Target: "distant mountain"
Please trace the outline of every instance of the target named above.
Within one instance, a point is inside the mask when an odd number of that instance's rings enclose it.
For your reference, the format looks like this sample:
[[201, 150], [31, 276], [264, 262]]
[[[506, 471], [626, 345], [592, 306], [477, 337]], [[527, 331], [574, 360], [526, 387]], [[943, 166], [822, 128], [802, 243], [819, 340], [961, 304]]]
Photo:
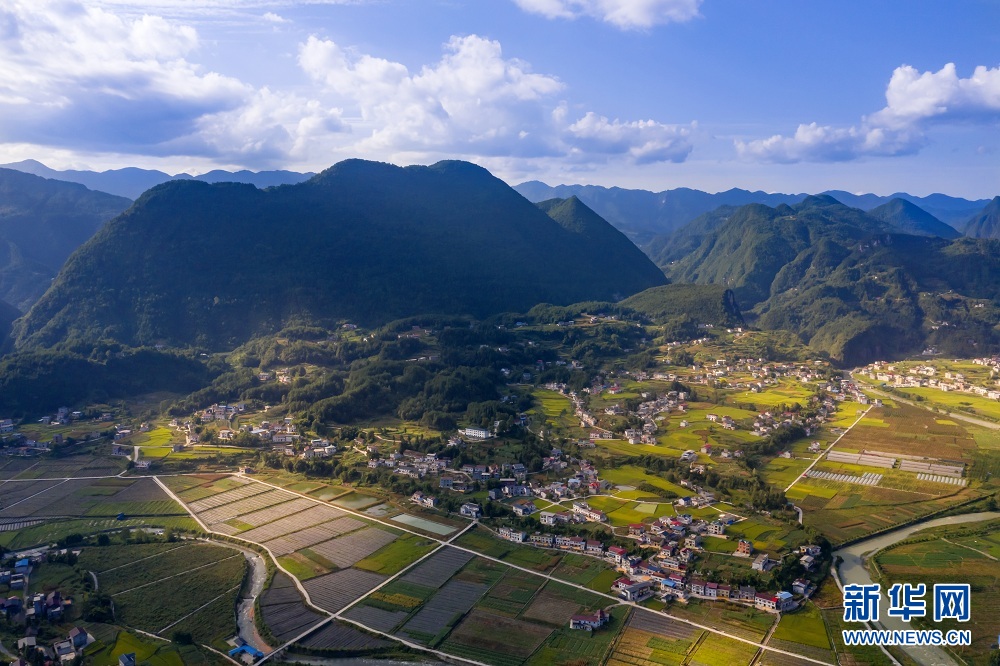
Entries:
[[226, 349], [290, 323], [353, 321], [374, 324], [418, 314], [466, 314], [480, 316], [509, 311], [524, 311], [538, 303], [567, 304], [589, 300], [614, 301], [667, 281], [660, 270], [630, 241], [577, 200], [546, 203], [544, 212], [479, 166], [455, 161], [407, 168], [349, 159], [300, 184], [265, 190], [236, 183], [167, 182], [143, 194], [127, 212], [109, 223], [71, 257], [49, 291], [14, 328], [19, 349], [65, 341], [108, 338], [135, 345], [161, 342]]
[[1000, 351], [1000, 335], [995, 328], [1000, 321], [1000, 309], [994, 304], [1000, 296], [1000, 242], [962, 238], [954, 240], [900, 233], [891, 224], [825, 195], [809, 197], [794, 206], [750, 205], [706, 215], [688, 226], [686, 240], [680, 234], [664, 247], [665, 256], [671, 257], [681, 243], [695, 248], [668, 265], [668, 275], [673, 281], [712, 284], [731, 289], [752, 323], [766, 329], [782, 329], [795, 332], [808, 344], [846, 365], [916, 353], [930, 344], [946, 354], [965, 355]]
[[885, 222], [901, 232], [917, 235], [936, 236], [948, 239], [952, 239], [962, 236], [959, 232], [916, 205], [902, 198], [896, 198], [868, 211], [869, 215]]
[[963, 231], [965, 222], [972, 215], [986, 204], [987, 200], [970, 200], [937, 193], [924, 197], [920, 197], [904, 193], [896, 193], [886, 196], [879, 196], [871, 194], [864, 194], [858, 195], [842, 191], [833, 191], [824, 192], [846, 205], [867, 211], [890, 202], [894, 199], [902, 199], [915, 205], [936, 218], [959, 231]]
[[232, 182], [252, 184], [260, 188], [302, 182], [316, 174], [310, 173], [299, 173], [287, 171], [270, 171], [254, 172], [243, 170], [235, 172], [216, 170], [197, 176], [181, 173], [172, 176], [161, 171], [135, 168], [126, 168], [101, 172], [72, 170], [54, 170], [35, 160], [26, 160], [20, 162], [2, 165], [0, 167], [16, 170], [47, 178], [82, 184], [89, 188], [134, 199], [150, 188], [170, 180], [196, 180], [209, 183]]
[[45, 291], [70, 254], [90, 237], [106, 222], [126, 209], [132, 202], [128, 199], [90, 190], [82, 185], [51, 180], [9, 169], [0, 169], [0, 300], [26, 311]]
[[1000, 238], [1000, 196], [996, 197], [966, 223], [965, 230], [967, 236], [978, 238]]
[[[529, 199], [536, 202], [555, 197], [576, 196], [654, 256], [665, 239], [655, 237], [669, 235], [697, 218], [722, 206], [735, 207], [755, 203], [773, 207], [783, 204], [792, 205], [799, 203], [806, 198], [807, 194], [786, 194], [734, 189], [713, 194], [694, 189], [680, 188], [658, 192], [584, 185], [564, 185], [550, 186], [538, 181], [528, 181], [515, 186], [516, 190]], [[960, 230], [967, 219], [982, 208], [986, 200], [974, 201], [938, 194], [919, 197], [900, 192], [886, 197], [872, 194], [854, 194], [842, 191], [823, 192], [848, 206], [869, 210], [899, 198], [916, 205], [940, 220]]]
[[735, 189], [715, 194], [684, 188], [658, 192], [579, 185], [562, 185], [551, 187], [539, 181], [530, 181], [514, 186], [517, 191], [532, 201], [575, 196], [641, 246], [657, 235], [672, 232], [700, 215], [724, 205], [740, 206], [749, 203], [765, 203], [771, 206], [800, 201], [805, 195], [772, 194]]

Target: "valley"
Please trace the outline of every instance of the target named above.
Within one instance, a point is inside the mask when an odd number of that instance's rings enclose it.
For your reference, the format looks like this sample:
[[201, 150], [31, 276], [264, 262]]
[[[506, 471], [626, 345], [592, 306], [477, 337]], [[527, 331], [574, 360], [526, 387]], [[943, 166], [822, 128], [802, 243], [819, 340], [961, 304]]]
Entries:
[[895, 664], [989, 664], [995, 624], [985, 619], [969, 625], [971, 646], [931, 652], [845, 645], [847, 602], [837, 575], [841, 554], [929, 521], [983, 517], [960, 530], [913, 536], [851, 566], [888, 585], [918, 574], [929, 581], [963, 549], [975, 566], [977, 607], [990, 608], [992, 516], [1000, 493], [1000, 396], [993, 240], [966, 237], [908, 200], [895, 198], [862, 211], [824, 195], [713, 209], [641, 250], [578, 197], [530, 202], [480, 167], [456, 161], [406, 168], [351, 159], [310, 178], [275, 187], [178, 179], [155, 186], [73, 252], [46, 292], [12, 323], [0, 369], [0, 544], [9, 569], [0, 644], [29, 661], [55, 657], [109, 665], [130, 650], [152, 664], [278, 663], [340, 658], [434, 660], [482, 665]]

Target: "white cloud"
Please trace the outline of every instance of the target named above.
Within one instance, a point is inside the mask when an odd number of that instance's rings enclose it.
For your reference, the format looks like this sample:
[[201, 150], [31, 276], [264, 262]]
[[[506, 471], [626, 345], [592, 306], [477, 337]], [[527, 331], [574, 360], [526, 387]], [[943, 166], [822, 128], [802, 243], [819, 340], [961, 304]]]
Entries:
[[[613, 160], [635, 164], [684, 161], [691, 151], [690, 126], [671, 126], [652, 120], [614, 120], [570, 107], [562, 98], [567, 88], [556, 76], [535, 72], [527, 62], [505, 55], [499, 42], [475, 35], [450, 37], [437, 61], [412, 67], [312, 36], [298, 47], [298, 66], [316, 85], [308, 92], [284, 84], [253, 85], [198, 65], [201, 43], [197, 29], [180, 20], [151, 15], [116, 14], [106, 7], [69, 0], [11, 0], [0, 13], [0, 147], [34, 145], [91, 155], [107, 153], [223, 161], [255, 168], [294, 164], [315, 168], [347, 156], [404, 161], [447, 158], [504, 159], [570, 158], [574, 164], [603, 163]], [[281, 16], [257, 13], [253, 20], [278, 22]]]
[[567, 105], [553, 101], [566, 87], [557, 78], [532, 72], [529, 65], [519, 60], [504, 58], [500, 43], [475, 35], [451, 38], [445, 45], [441, 60], [412, 73], [405, 65], [365, 54], [353, 53], [331, 41], [311, 37], [300, 49], [299, 62], [304, 71], [342, 99], [348, 113], [353, 110], [372, 128], [369, 136], [357, 145], [362, 151], [429, 151], [490, 156], [511, 155], [525, 157], [568, 155], [583, 160], [620, 156], [637, 162], [682, 161], [690, 151], [689, 129], [648, 121], [631, 122], [609, 121], [590, 112], [571, 124]]
[[0, 13], [4, 38], [0, 40], [0, 112], [6, 121], [0, 127], [0, 143], [30, 143], [92, 151], [105, 150], [150, 155], [240, 156], [247, 161], [260, 163], [300, 149], [306, 138], [320, 132], [343, 130], [337, 109], [324, 109], [315, 101], [253, 87], [235, 78], [208, 71], [188, 59], [200, 48], [196, 29], [154, 15], [123, 18], [102, 8], [70, 2], [15, 0]]
[[976, 67], [971, 77], [965, 79], [959, 78], [954, 63], [948, 63], [937, 72], [919, 72], [913, 67], [906, 65], [897, 68], [893, 73], [886, 91], [887, 106], [869, 118], [869, 122], [888, 127], [906, 127], [918, 122], [934, 120], [939, 121], [982, 118], [993, 120], [1000, 118], [1000, 67], [990, 69], [983, 66]]
[[876, 127], [855, 127], [839, 128], [812, 123], [799, 125], [794, 135], [790, 137], [775, 135], [769, 138], [747, 142], [736, 141], [737, 153], [742, 157], [766, 162], [791, 163], [806, 161], [831, 162], [854, 160], [864, 156], [892, 156], [915, 153], [923, 144], [923, 136], [909, 132]]
[[265, 21], [272, 23], [279, 24], [288, 23], [289, 20], [273, 12], [268, 11], [263, 14], [262, 17]]
[[953, 122], [996, 122], [1000, 117], [1000, 68], [976, 67], [971, 77], [964, 79], [958, 77], [954, 63], [949, 63], [936, 72], [919, 72], [911, 66], [904, 65], [895, 69], [886, 90], [886, 106], [879, 111], [863, 118], [858, 125], [847, 127], [822, 126], [815, 123], [799, 125], [793, 136], [776, 135], [766, 139], [735, 142], [739, 156], [761, 161], [787, 163], [806, 161], [820, 162], [847, 161], [869, 156], [892, 156], [916, 153], [928, 142], [926, 131], [934, 124]]
[[539, 14], [548, 18], [573, 19], [583, 16], [594, 18], [611, 24], [621, 29], [647, 29], [656, 25], [685, 22], [699, 16], [699, 10], [702, 0], [514, 0], [519, 7], [528, 12]]
[[652, 120], [625, 122], [613, 121], [589, 111], [585, 116], [566, 128], [570, 143], [575, 147], [592, 152], [612, 155], [627, 154], [638, 164], [646, 164], [656, 162], [683, 162], [693, 149], [689, 138], [694, 125], [689, 127], [663, 124]]

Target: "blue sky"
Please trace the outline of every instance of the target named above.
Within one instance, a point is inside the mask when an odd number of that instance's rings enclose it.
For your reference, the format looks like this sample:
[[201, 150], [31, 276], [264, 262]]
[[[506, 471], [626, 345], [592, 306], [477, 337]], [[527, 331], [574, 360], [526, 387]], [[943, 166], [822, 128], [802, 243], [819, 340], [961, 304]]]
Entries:
[[129, 165], [195, 173], [217, 168], [320, 170], [344, 158], [359, 157], [408, 164], [455, 158], [478, 162], [509, 182], [589, 183], [658, 190], [684, 186], [716, 191], [736, 187], [772, 191], [941, 192], [973, 198], [1000, 194], [1000, 3], [992, 0], [958, 2], [823, 2], [716, 0], [191, 0], [12, 0], [0, 6], [0, 163], [33, 158], [56, 168], [115, 168]]

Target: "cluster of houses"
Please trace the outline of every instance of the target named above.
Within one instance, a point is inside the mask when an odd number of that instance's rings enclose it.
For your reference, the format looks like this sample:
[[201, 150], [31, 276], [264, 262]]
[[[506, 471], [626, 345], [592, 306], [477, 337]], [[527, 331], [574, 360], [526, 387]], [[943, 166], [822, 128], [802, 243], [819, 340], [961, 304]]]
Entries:
[[[300, 452], [296, 447], [302, 439], [291, 417], [287, 417], [282, 420], [273, 422], [266, 420], [256, 426], [249, 424], [240, 427], [240, 430], [248, 433], [272, 445], [272, 450], [283, 455], [307, 459], [326, 458], [336, 453], [338, 449], [326, 439], [318, 438], [310, 440]], [[223, 421], [228, 422], [246, 410], [245, 403], [238, 403], [234, 405], [216, 404], [200, 412], [200, 416], [203, 421]], [[186, 446], [194, 445], [200, 440], [193, 422], [187, 421], [182, 423], [175, 419], [170, 422], [171, 426], [185, 434], [185, 443], [176, 445], [174, 450], [181, 450]], [[223, 442], [230, 441], [240, 432], [227, 428], [220, 428], [217, 434], [219, 440]]]
[[883, 362], [875, 362], [862, 369], [860, 373], [872, 380], [887, 384], [897, 388], [917, 388], [922, 387], [933, 388], [946, 392], [963, 392], [994, 400], [1000, 400], [1000, 379], [996, 379], [1000, 374], [1000, 358], [995, 357], [974, 358], [972, 362], [990, 369], [992, 387], [979, 385], [970, 382], [964, 373], [953, 371], [942, 372], [936, 367], [929, 365], [919, 365], [907, 369]]
[[[45, 662], [60, 663], [73, 663], [83, 652], [86, 647], [95, 640], [85, 629], [77, 626], [72, 628], [68, 633], [68, 637], [55, 642], [50, 646], [39, 644], [36, 636], [28, 636], [17, 641], [18, 651], [24, 656], [13, 661], [11, 666], [27, 666], [35, 662], [35, 654], [40, 653]], [[132, 666], [134, 666], [134, 655]]]
[[[630, 536], [648, 544], [647, 535], [657, 534], [661, 536], [658, 553], [646, 559], [629, 554], [627, 549], [617, 546], [604, 547], [602, 542], [581, 537], [538, 532], [531, 534], [509, 527], [500, 527], [497, 534], [505, 540], [539, 547], [566, 550], [603, 558], [624, 575], [612, 584], [611, 591], [626, 601], [639, 603], [655, 596], [661, 599], [676, 599], [685, 603], [693, 598], [726, 600], [753, 606], [758, 609], [771, 612], [784, 612], [797, 607], [796, 597], [808, 596], [816, 589], [806, 578], [794, 581], [792, 591], [760, 592], [749, 586], [733, 586], [709, 581], [688, 575], [701, 546], [701, 534], [722, 534], [726, 528], [723, 521], [708, 523], [692, 520], [689, 515], [669, 519], [661, 519], [652, 525], [632, 525], [629, 529]], [[802, 546], [800, 562], [809, 561], [806, 568], [810, 570], [821, 552], [817, 545]], [[751, 568], [756, 571], [765, 572], [779, 564], [761, 552], [755, 557]], [[752, 542], [740, 539], [735, 556], [753, 557]], [[571, 628], [587, 629], [586, 622], [581, 621], [581, 627], [571, 624]]]

